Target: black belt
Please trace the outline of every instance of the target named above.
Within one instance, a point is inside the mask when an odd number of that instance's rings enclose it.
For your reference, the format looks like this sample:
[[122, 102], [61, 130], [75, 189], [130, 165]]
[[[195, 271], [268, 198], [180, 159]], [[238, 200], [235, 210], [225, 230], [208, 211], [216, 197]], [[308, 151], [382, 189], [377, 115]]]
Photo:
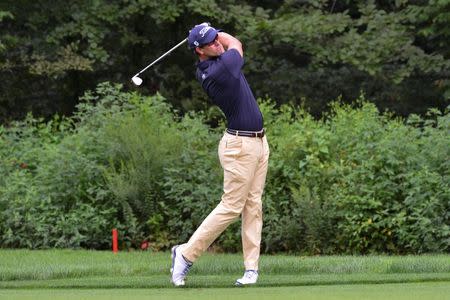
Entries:
[[260, 131], [245, 131], [230, 129], [227, 128], [226, 131], [227, 133], [238, 136], [251, 137], [257, 137], [261, 138], [264, 137], [265, 133], [265, 130], [263, 129]]

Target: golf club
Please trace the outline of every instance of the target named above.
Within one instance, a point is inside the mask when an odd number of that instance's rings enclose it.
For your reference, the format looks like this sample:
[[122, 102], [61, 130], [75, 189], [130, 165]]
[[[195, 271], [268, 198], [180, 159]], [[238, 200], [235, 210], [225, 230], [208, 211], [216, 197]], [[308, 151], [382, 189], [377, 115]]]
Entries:
[[186, 38], [182, 40], [182, 41], [172, 48], [158, 58], [143, 69], [132, 77], [132, 79], [131, 79], [134, 84], [138, 86], [142, 84], [143, 80], [139, 77], [140, 74], [156, 63], [166, 56], [174, 50], [186, 42], [187, 42], [188, 39]]

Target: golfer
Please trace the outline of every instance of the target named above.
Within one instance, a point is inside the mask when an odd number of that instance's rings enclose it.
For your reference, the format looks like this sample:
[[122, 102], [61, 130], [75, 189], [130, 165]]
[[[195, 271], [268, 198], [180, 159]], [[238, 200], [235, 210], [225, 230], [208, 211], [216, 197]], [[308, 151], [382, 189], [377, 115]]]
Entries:
[[253, 94], [241, 70], [244, 64], [242, 44], [238, 39], [224, 32], [220, 32], [206, 23], [195, 26], [190, 32], [188, 39], [189, 46], [198, 57], [199, 61], [197, 65], [196, 77], [209, 97], [223, 112], [227, 119], [227, 128], [220, 142], [218, 152], [221, 165], [224, 171], [223, 195], [220, 202], [194, 233], [187, 243], [172, 247], [172, 283], [177, 286], [185, 284], [184, 280], [191, 266], [199, 257], [228, 226], [242, 215], [242, 241], [245, 271], [244, 276], [236, 281], [236, 285], [244, 285], [257, 283], [262, 225], [262, 203], [261, 199], [264, 187], [268, 165], [269, 149], [263, 126], [263, 118]]

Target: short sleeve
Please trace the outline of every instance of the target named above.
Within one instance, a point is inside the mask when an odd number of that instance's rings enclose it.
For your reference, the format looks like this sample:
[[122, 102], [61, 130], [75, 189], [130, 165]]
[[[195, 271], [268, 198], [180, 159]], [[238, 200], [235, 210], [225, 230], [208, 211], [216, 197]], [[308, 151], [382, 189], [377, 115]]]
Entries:
[[221, 56], [221, 60], [222, 60], [227, 70], [237, 79], [240, 75], [241, 70], [244, 64], [244, 59], [236, 49], [232, 49], [225, 51]]

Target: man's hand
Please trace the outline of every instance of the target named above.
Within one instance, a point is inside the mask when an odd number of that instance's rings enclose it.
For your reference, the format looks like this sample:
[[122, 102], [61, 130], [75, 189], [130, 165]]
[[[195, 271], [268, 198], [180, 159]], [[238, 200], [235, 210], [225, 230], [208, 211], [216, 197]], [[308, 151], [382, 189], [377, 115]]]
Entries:
[[224, 32], [219, 32], [218, 35], [218, 40], [223, 46], [225, 50], [234, 49], [236, 49], [240, 54], [242, 58], [243, 56], [243, 50], [241, 42], [237, 39], [229, 34], [228, 34]]

